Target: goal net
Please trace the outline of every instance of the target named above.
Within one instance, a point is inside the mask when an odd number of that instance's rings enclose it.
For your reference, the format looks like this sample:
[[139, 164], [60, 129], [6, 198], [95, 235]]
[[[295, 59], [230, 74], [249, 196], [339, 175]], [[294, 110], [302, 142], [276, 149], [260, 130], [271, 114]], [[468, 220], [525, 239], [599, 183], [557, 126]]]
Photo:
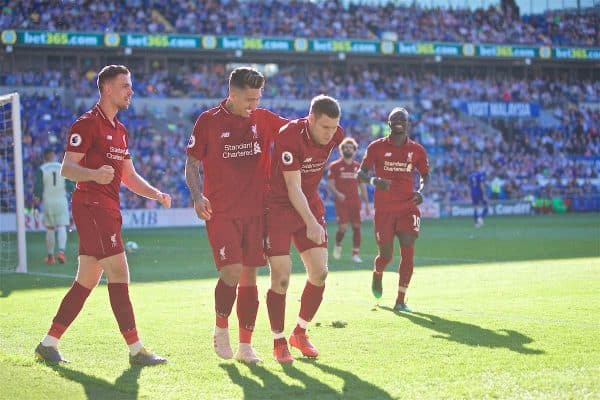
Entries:
[[21, 133], [20, 103], [18, 93], [0, 95], [0, 272], [6, 271], [27, 272], [25, 233], [25, 221], [22, 144]]

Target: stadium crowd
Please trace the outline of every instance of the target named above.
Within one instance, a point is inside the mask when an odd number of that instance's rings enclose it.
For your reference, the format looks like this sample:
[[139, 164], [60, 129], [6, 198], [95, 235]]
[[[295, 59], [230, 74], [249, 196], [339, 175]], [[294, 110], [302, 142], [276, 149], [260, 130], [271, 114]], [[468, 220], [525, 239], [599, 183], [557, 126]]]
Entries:
[[520, 15], [516, 7], [493, 7], [475, 10], [392, 5], [381, 6], [353, 3], [344, 9], [340, 1], [323, 2], [271, 0], [267, 1], [205, 0], [200, 1], [184, 0], [111, 0], [100, 2], [77, 0], [50, 2], [31, 0], [10, 0], [3, 6], [0, 16], [0, 29], [38, 29], [56, 31], [141, 32], [155, 33], [170, 32], [194, 34], [371, 39], [383, 38], [391, 34], [394, 40], [409, 41], [415, 40], [478, 43], [500, 43], [599, 46], [600, 40], [600, 13], [595, 9], [580, 11], [548, 11], [540, 15]]
[[[441, 98], [429, 99], [426, 94], [420, 93], [421, 98], [414, 98], [412, 135], [427, 148], [432, 163], [431, 184], [427, 190], [429, 199], [447, 202], [468, 200], [467, 176], [474, 169], [474, 160], [480, 160], [487, 177], [487, 185], [490, 197], [500, 199], [521, 199], [529, 195], [541, 196], [550, 191], [565, 194], [599, 193], [600, 188], [592, 183], [600, 174], [600, 111], [573, 105], [566, 109], [557, 106], [551, 109], [558, 122], [551, 127], [542, 127], [536, 119], [513, 122], [505, 120], [494, 121], [490, 124], [461, 114], [448, 100]], [[184, 151], [193, 122], [198, 113], [212, 106], [209, 102], [198, 102], [197, 110], [187, 115], [175, 109], [169, 117], [149, 110], [129, 109], [118, 116], [129, 129], [131, 151], [137, 168], [142, 175], [173, 196], [173, 206], [185, 207], [191, 205], [183, 174], [185, 158]], [[32, 183], [35, 169], [42, 161], [43, 150], [50, 145], [59, 151], [63, 151], [68, 128], [76, 117], [92, 104], [76, 109], [66, 106], [59, 97], [34, 96], [23, 98], [23, 143], [26, 181]], [[369, 141], [386, 134], [385, 120], [389, 111], [365, 102], [352, 108], [343, 110], [342, 122], [347, 135], [355, 137], [359, 143], [361, 157]], [[156, 203], [122, 191], [122, 206], [126, 208], [156, 207]], [[273, 111], [290, 118], [296, 118], [304, 115], [306, 111], [283, 106]], [[32, 198], [32, 186], [28, 185], [26, 198], [29, 203]], [[330, 196], [323, 181], [322, 194], [327, 200]]]
[[[500, 76], [495, 79], [472, 77], [442, 77], [433, 74], [419, 75], [404, 72], [394, 67], [351, 67], [346, 73], [341, 73], [328, 64], [304, 70], [300, 68], [281, 72], [267, 79], [265, 98], [300, 99], [310, 98], [316, 93], [327, 93], [339, 99], [361, 99], [384, 100], [407, 99], [444, 99], [455, 98], [476, 101], [532, 102], [539, 103], [544, 107], [554, 107], [562, 104], [586, 102], [600, 102], [600, 81], [559, 79], [537, 76], [530, 79], [518, 79]], [[150, 72], [132, 71], [134, 91], [139, 97], [164, 98], [184, 97], [197, 99], [218, 98], [227, 93], [227, 66], [218, 62], [207, 65], [200, 65], [192, 71], [188, 66], [170, 70], [159, 67]], [[97, 92], [95, 70], [84, 71], [73, 68], [68, 71], [53, 70], [37, 71], [0, 72], [0, 86], [43, 86], [55, 88], [62, 87], [73, 91], [76, 96], [95, 96]]]

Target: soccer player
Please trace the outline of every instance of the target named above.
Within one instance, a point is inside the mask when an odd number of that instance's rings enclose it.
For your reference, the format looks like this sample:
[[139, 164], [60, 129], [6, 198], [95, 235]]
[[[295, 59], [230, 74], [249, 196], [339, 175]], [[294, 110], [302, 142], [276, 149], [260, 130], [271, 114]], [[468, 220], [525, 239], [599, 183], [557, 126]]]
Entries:
[[[409, 114], [404, 108], [394, 108], [390, 113], [388, 119], [391, 134], [387, 137], [375, 140], [368, 147], [358, 174], [360, 180], [369, 183], [375, 187], [375, 206], [374, 224], [376, 241], [378, 245], [378, 254], [375, 259], [372, 281], [372, 292], [377, 299], [382, 297], [382, 275], [393, 256], [394, 238], [398, 237], [400, 243], [401, 259], [399, 270], [399, 288], [394, 309], [398, 311], [410, 311], [405, 302], [405, 297], [414, 268], [414, 244], [419, 234], [420, 224], [420, 212], [418, 206], [423, 200], [421, 192], [428, 179], [429, 165], [425, 148], [408, 137], [410, 123]], [[415, 192], [414, 185], [414, 174], [416, 170], [420, 176], [420, 187]], [[368, 174], [374, 168], [374, 177]]]
[[359, 189], [366, 206], [366, 214], [370, 215], [368, 196], [366, 184], [358, 181], [357, 175], [360, 165], [354, 158], [358, 148], [357, 142], [352, 138], [349, 137], [344, 139], [339, 146], [340, 158], [330, 164], [328, 178], [328, 186], [330, 190], [335, 196], [335, 207], [338, 226], [333, 254], [334, 259], [340, 259], [342, 249], [341, 244], [347, 229], [348, 223], [352, 223], [353, 237], [353, 241], [352, 260], [356, 263], [362, 263], [360, 256], [361, 230], [361, 200], [359, 196]]
[[169, 208], [171, 204], [171, 197], [152, 186], [136, 172], [128, 150], [129, 139], [126, 128], [116, 117], [117, 112], [128, 108], [133, 94], [130, 72], [124, 65], [107, 65], [99, 72], [97, 80], [99, 92], [99, 101], [93, 108], [81, 116], [71, 127], [66, 151], [62, 164], [61, 175], [77, 183], [72, 199], [72, 213], [80, 240], [78, 269], [76, 279], [62, 301], [48, 333], [34, 351], [39, 359], [54, 362], [64, 361], [57, 348], [59, 340], [81, 310], [91, 291], [96, 287], [103, 272], [107, 276], [110, 302], [120, 330], [129, 348], [130, 353], [129, 360], [132, 365], [156, 365], [167, 361], [146, 350], [138, 336], [133, 309], [128, 292], [129, 270], [121, 236], [122, 219], [119, 207], [119, 190], [122, 183], [136, 194], [159, 201], [164, 207]]
[[46, 228], [46, 239], [47, 255], [45, 258], [45, 264], [55, 264], [54, 252], [56, 235], [58, 237], [58, 252], [56, 258], [63, 265], [66, 261], [65, 251], [67, 239], [67, 227], [70, 222], [67, 198], [67, 193], [73, 192], [74, 186], [72, 181], [66, 179], [60, 174], [61, 164], [56, 161], [55, 151], [49, 148], [44, 151], [44, 158], [45, 162], [40, 166], [36, 173], [34, 189], [34, 203], [36, 207], [42, 202], [43, 208], [44, 224]]
[[[474, 171], [469, 176], [469, 185], [473, 208], [473, 215], [475, 227], [480, 228], [484, 223], [484, 219], [488, 213], [488, 203], [485, 194], [484, 181], [485, 183], [485, 174], [481, 169], [481, 165], [479, 161], [476, 161]], [[479, 214], [479, 206], [484, 207], [480, 216]]]
[[[237, 296], [237, 313], [239, 325], [239, 347], [234, 357], [240, 362], [255, 363], [262, 361], [250, 345], [259, 303], [256, 282], [257, 267], [266, 265], [264, 250], [264, 195], [266, 191], [270, 162], [270, 147], [275, 136], [287, 120], [265, 109], [257, 108], [262, 95], [265, 79], [261, 73], [252, 68], [240, 67], [230, 73], [228, 97], [217, 106], [204, 112], [198, 117], [188, 144], [185, 174], [198, 217], [206, 221], [206, 228], [219, 278], [214, 292], [216, 319], [213, 338], [215, 351], [220, 358], [229, 359], [233, 357], [229, 339], [228, 319]], [[202, 162], [204, 175], [201, 183], [199, 169]]]
[[291, 272], [290, 244], [292, 239], [304, 263], [308, 277], [301, 299], [300, 311], [297, 324], [290, 338], [290, 345], [297, 348], [307, 357], [318, 357], [318, 351], [310, 342], [306, 333], [307, 325], [315, 315], [322, 300], [327, 272], [327, 237], [323, 203], [318, 193], [318, 186], [331, 150], [343, 140], [343, 131], [339, 125], [340, 109], [338, 102], [331, 97], [320, 95], [311, 100], [309, 116], [292, 121], [281, 130], [275, 141], [272, 164], [271, 189], [268, 198], [266, 251], [269, 261], [271, 277], [271, 287], [267, 294], [267, 307], [274, 340], [274, 355], [276, 360], [282, 363], [288, 363], [294, 360], [289, 351], [284, 333], [285, 307], [286, 294]]

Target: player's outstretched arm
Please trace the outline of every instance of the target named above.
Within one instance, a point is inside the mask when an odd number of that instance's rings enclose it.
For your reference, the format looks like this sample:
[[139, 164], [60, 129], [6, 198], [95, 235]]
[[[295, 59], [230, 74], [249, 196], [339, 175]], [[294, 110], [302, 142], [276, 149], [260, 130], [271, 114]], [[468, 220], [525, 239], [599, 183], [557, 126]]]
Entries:
[[123, 162], [123, 172], [121, 178], [122, 183], [129, 189], [139, 195], [147, 198], [156, 200], [166, 208], [170, 208], [171, 204], [171, 196], [160, 191], [156, 188], [148, 183], [145, 179], [138, 174], [131, 159], [125, 159]]
[[64, 156], [61, 168], [61, 174], [62, 176], [75, 182], [94, 181], [100, 184], [108, 184], [114, 179], [114, 168], [108, 165], [104, 165], [97, 169], [91, 169], [82, 167], [79, 163], [85, 154], [67, 151]]
[[307, 229], [307, 238], [318, 244], [324, 243], [326, 239], [324, 229], [318, 222], [310, 209], [308, 202], [301, 188], [301, 173], [299, 169], [295, 171], [283, 171], [283, 175], [286, 185], [289, 199], [295, 209], [299, 214], [306, 225]]
[[186, 160], [185, 169], [185, 175], [186, 183], [190, 191], [194, 204], [195, 211], [199, 218], [205, 220], [210, 220], [212, 214], [212, 210], [210, 202], [203, 194], [202, 191], [200, 175], [200, 161], [191, 155], [188, 155]]

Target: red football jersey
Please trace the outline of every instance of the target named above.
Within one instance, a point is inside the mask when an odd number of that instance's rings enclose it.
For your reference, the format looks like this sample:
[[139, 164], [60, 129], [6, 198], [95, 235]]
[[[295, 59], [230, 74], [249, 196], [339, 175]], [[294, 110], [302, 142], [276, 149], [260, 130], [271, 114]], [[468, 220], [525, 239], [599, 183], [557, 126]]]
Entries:
[[409, 139], [403, 145], [395, 145], [388, 137], [373, 141], [368, 147], [365, 155], [362, 164], [370, 169], [374, 168], [376, 177], [385, 178], [391, 181], [390, 190], [375, 190], [375, 209], [379, 211], [388, 212], [402, 211], [412, 206], [411, 200], [415, 191], [414, 184], [414, 170], [418, 171], [422, 175], [429, 173], [429, 164], [426, 152], [423, 146]]
[[79, 164], [83, 167], [91, 169], [97, 169], [103, 165], [111, 165], [114, 169], [114, 178], [109, 184], [103, 185], [99, 184], [94, 181], [78, 182], [71, 201], [86, 204], [92, 204], [108, 208], [119, 209], [119, 193], [124, 159], [130, 159], [127, 131], [123, 124], [115, 117], [113, 126], [97, 103], [92, 109], [81, 116], [71, 127], [66, 151], [85, 154]]
[[341, 158], [331, 163], [329, 168], [328, 179], [333, 180], [335, 184], [336, 189], [345, 195], [345, 199], [342, 203], [336, 198], [335, 202], [337, 207], [360, 207], [359, 187], [359, 183], [357, 175], [360, 165], [357, 161], [352, 160], [350, 164], [347, 163]]
[[264, 196], [267, 188], [270, 159], [270, 147], [279, 129], [289, 121], [265, 109], [255, 109], [248, 118], [235, 115], [226, 110], [224, 100], [220, 105], [204, 112], [198, 117], [188, 144], [187, 154], [202, 161], [204, 173], [203, 193], [210, 201], [214, 215], [220, 215], [232, 218], [261, 215], [264, 211]]
[[324, 174], [325, 166], [332, 149], [338, 146], [343, 138], [343, 129], [339, 126], [331, 141], [327, 144], [322, 146], [315, 143], [310, 136], [308, 126], [308, 118], [303, 118], [292, 121], [282, 129], [275, 141], [271, 173], [271, 190], [269, 198], [269, 208], [293, 208], [288, 196], [287, 187], [283, 175], [284, 171], [301, 171], [301, 187], [311, 209], [316, 216], [324, 214], [324, 207], [318, 193], [318, 186]]

